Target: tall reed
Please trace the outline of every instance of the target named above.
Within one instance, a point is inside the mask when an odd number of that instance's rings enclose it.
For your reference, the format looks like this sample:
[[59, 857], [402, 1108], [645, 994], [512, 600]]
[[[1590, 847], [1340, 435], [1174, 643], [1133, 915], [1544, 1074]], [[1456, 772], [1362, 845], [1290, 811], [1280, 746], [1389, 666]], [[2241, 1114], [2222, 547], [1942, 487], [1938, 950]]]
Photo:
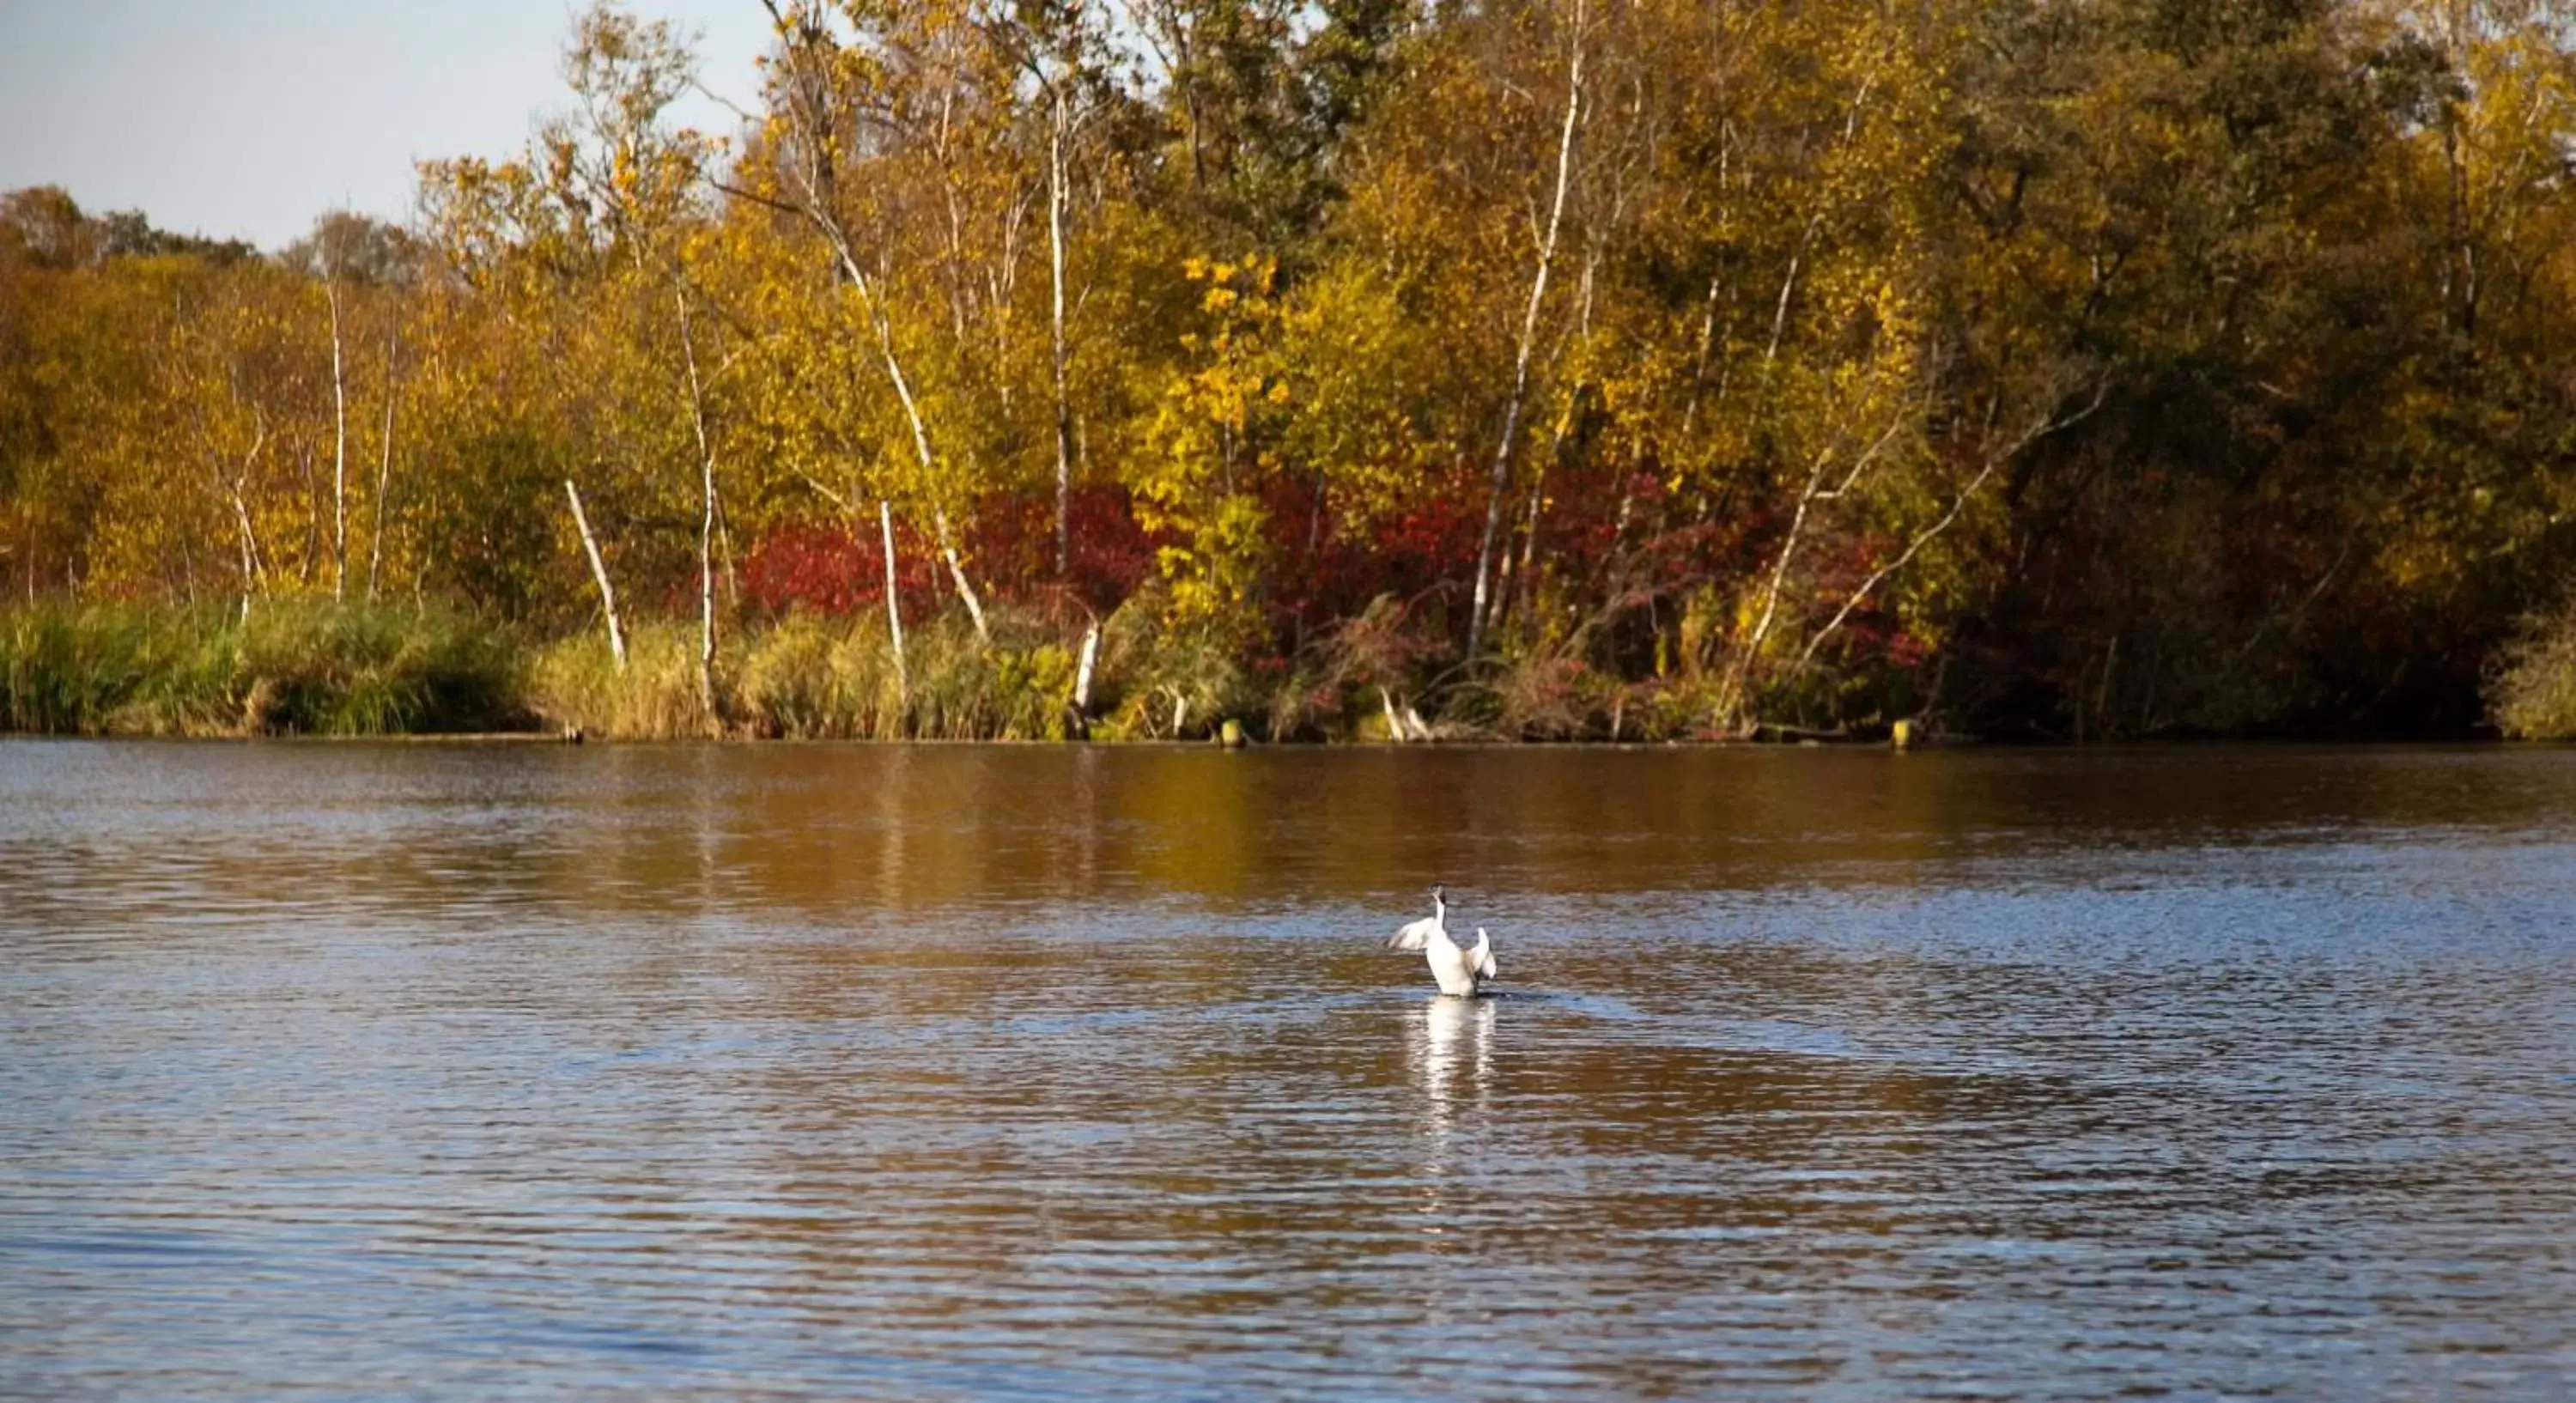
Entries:
[[515, 649], [499, 629], [442, 611], [315, 601], [262, 600], [245, 623], [235, 612], [109, 604], [42, 604], [0, 612], [0, 730], [106, 735], [380, 734], [498, 729], [527, 724]]
[[603, 641], [586, 635], [542, 648], [533, 671], [533, 708], [552, 721], [609, 739], [670, 739], [726, 734], [808, 739], [1061, 739], [1067, 734], [1074, 679], [1074, 651], [1043, 625], [997, 611], [995, 640], [985, 644], [961, 617], [939, 616], [908, 631], [904, 668], [898, 669], [881, 615], [863, 614], [835, 620], [800, 613], [736, 638], [720, 653], [715, 679], [717, 709], [710, 714], [697, 691], [694, 633], [681, 625], [649, 624], [634, 631], [625, 672], [618, 672]]

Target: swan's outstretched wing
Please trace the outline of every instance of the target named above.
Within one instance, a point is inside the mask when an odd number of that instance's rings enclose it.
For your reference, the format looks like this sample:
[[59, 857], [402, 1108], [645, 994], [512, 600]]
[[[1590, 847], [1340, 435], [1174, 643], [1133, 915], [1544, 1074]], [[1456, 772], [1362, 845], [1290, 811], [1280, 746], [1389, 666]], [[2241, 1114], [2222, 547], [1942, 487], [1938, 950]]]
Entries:
[[1483, 956], [1477, 972], [1481, 979], [1490, 980], [1499, 979], [1498, 967], [1488, 942], [1484, 949]]
[[1388, 942], [1387, 948], [1402, 951], [1422, 951], [1431, 937], [1442, 930], [1442, 923], [1437, 916], [1419, 919], [1400, 928]]

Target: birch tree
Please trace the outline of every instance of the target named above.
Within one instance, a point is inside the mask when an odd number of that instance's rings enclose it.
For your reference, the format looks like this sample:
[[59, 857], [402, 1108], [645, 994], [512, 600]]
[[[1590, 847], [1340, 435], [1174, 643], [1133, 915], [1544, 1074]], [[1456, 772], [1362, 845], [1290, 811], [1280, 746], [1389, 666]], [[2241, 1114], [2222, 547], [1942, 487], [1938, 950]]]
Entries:
[[[880, 144], [905, 134], [905, 116], [919, 118], [925, 105], [941, 118], [954, 113], [938, 99], [956, 94], [913, 95], [902, 90], [907, 73], [841, 34], [826, 6], [794, 0], [765, 0], [782, 50], [771, 76], [768, 166], [759, 173], [763, 184], [729, 186], [737, 196], [792, 211], [816, 232], [852, 298], [863, 335], [870, 341], [898, 403], [918, 474], [915, 492], [929, 506], [937, 550], [980, 638], [990, 641], [990, 630], [980, 596], [967, 575], [949, 504], [959, 472], [933, 448], [932, 428], [911, 372], [912, 356], [898, 341], [896, 313], [887, 284], [896, 250], [892, 238], [877, 235], [853, 215], [843, 166]], [[898, 17], [855, 2], [843, 7], [843, 18], [858, 35], [896, 25]], [[956, 292], [951, 269], [952, 335], [964, 334], [963, 294]], [[906, 96], [923, 96], [908, 107]]]
[[1470, 659], [1478, 655], [1489, 617], [1489, 583], [1512, 474], [1514, 453], [1531, 386], [1532, 358], [1538, 335], [1540, 316], [1558, 252], [1585, 98], [1583, 80], [1588, 0], [1577, 0], [1564, 42], [1567, 49], [1563, 114], [1556, 145], [1553, 180], [1543, 226], [1538, 230], [1528, 294], [1514, 348], [1510, 389], [1504, 404], [1474, 572], [1466, 650]]

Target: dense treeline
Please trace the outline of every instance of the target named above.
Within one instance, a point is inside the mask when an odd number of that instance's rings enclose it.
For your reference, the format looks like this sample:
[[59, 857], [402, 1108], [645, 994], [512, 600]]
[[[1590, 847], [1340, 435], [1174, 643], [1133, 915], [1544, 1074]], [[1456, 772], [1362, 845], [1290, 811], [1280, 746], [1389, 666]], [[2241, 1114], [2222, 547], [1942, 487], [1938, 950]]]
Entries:
[[[585, 14], [567, 50], [571, 103], [515, 160], [429, 162], [409, 228], [336, 214], [277, 257], [176, 239], [37, 189], [0, 207], [0, 560], [29, 599], [166, 602], [256, 619], [267, 600], [320, 596], [461, 613], [591, 657], [596, 707], [630, 666], [695, 688], [655, 714], [770, 731], [1049, 731], [1053, 708], [951, 697], [938, 725], [911, 699], [934, 650], [961, 687], [1084, 698], [1107, 726], [1145, 735], [1241, 716], [1274, 734], [1722, 735], [1918, 718], [1981, 733], [2071, 737], [2468, 728], [2495, 659], [2559, 657], [2515, 632], [2558, 597], [2576, 541], [2576, 15], [2554, 3], [2377, 4], [2326, 0], [1581, 0], [1426, 6], [1403, 0], [774, 0], [762, 106], [721, 139], [671, 120], [693, 77], [685, 36], [612, 7]], [[656, 646], [609, 655], [631, 614]]]

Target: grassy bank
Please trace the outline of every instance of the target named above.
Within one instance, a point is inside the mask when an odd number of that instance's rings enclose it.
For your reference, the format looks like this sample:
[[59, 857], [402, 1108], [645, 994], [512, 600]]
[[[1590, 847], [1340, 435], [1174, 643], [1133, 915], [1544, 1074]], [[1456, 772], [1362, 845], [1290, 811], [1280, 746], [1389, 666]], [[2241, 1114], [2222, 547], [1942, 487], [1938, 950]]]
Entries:
[[1214, 639], [1167, 630], [1149, 599], [1102, 622], [1088, 711], [1074, 708], [1086, 619], [997, 608], [986, 640], [958, 613], [914, 622], [899, 664], [881, 613], [788, 617], [725, 635], [707, 694], [699, 685], [693, 624], [650, 620], [635, 628], [621, 669], [598, 630], [541, 639], [465, 615], [406, 607], [277, 600], [240, 612], [125, 605], [42, 605], [0, 611], [0, 731], [119, 736], [381, 735], [573, 728], [603, 739], [744, 738], [1002, 740], [1202, 740], [1232, 719], [1255, 739], [1317, 741], [1408, 739], [1638, 739], [1680, 734], [1691, 719], [1672, 697], [1632, 707], [1619, 686], [1545, 659], [1497, 666], [1481, 677], [1440, 682], [1383, 632], [1356, 626], [1287, 661], [1249, 667]]
[[1103, 623], [1088, 711], [1077, 715], [1075, 699], [1086, 620], [1068, 620], [1004, 606], [990, 610], [987, 639], [960, 613], [911, 622], [900, 662], [881, 612], [826, 617], [800, 613], [726, 636], [713, 671], [713, 710], [698, 685], [694, 625], [651, 621], [633, 631], [623, 671], [597, 631], [545, 643], [534, 651], [528, 690], [529, 707], [548, 721], [610, 739], [662, 739], [721, 735], [788, 739], [957, 740], [1173, 739], [1205, 737], [1224, 717], [1252, 717], [1264, 704], [1212, 650], [1181, 646], [1150, 623], [1148, 609], [1125, 610]]
[[[1072, 711], [1080, 634], [1038, 619], [998, 614], [989, 644], [960, 618], [929, 619], [911, 633], [900, 669], [879, 615], [829, 619], [800, 616], [727, 636], [716, 663], [712, 706], [697, 681], [695, 628], [676, 622], [647, 622], [636, 629], [622, 670], [597, 631], [546, 641], [467, 616], [405, 607], [262, 600], [250, 612], [123, 605], [43, 605], [0, 610], [0, 732], [101, 736], [383, 735], [572, 728], [606, 739], [666, 739], [717, 736], [853, 739], [1065, 739], [1080, 730], [1103, 738], [1165, 735], [1170, 730], [1113, 713], [1080, 723]], [[1204, 733], [1221, 701], [1203, 685], [1154, 682], [1154, 694], [1193, 694], [1195, 730]], [[1171, 661], [1111, 646], [1121, 662], [1150, 673]]]
[[[1088, 710], [1073, 706], [1087, 620], [998, 608], [986, 640], [958, 613], [915, 622], [899, 665], [882, 614], [792, 615], [724, 636], [708, 693], [700, 688], [692, 623], [648, 620], [635, 629], [622, 670], [596, 628], [566, 637], [535, 637], [473, 616], [431, 609], [277, 600], [240, 612], [123, 605], [43, 605], [0, 610], [0, 732], [110, 736], [401, 735], [573, 728], [600, 739], [1204, 740], [1230, 720], [1255, 740], [1326, 742], [1421, 740], [1653, 741], [1709, 739], [1720, 679], [1693, 673], [1627, 681], [1587, 666], [1576, 652], [1520, 652], [1461, 669], [1376, 609], [1288, 657], [1248, 664], [1214, 639], [1170, 631], [1148, 599], [1103, 620]], [[2489, 691], [2495, 722], [2508, 736], [2576, 738], [2576, 609], [2535, 623], [2501, 661]]]
[[246, 621], [238, 612], [113, 605], [32, 607], [0, 612], [0, 730], [53, 734], [186, 736], [403, 734], [513, 729], [537, 723], [527, 706], [519, 650], [503, 630], [450, 613], [301, 601], [260, 601]]
[[911, 635], [900, 673], [885, 631], [864, 621], [795, 618], [727, 640], [714, 668], [714, 709], [698, 685], [696, 630], [677, 623], [647, 623], [635, 631], [621, 672], [601, 635], [590, 633], [549, 643], [534, 652], [528, 698], [531, 709], [553, 722], [612, 739], [654, 739], [725, 735], [809, 739], [1063, 739], [1069, 734], [1074, 654], [1059, 640], [1020, 637], [982, 645], [962, 622], [941, 620]]

